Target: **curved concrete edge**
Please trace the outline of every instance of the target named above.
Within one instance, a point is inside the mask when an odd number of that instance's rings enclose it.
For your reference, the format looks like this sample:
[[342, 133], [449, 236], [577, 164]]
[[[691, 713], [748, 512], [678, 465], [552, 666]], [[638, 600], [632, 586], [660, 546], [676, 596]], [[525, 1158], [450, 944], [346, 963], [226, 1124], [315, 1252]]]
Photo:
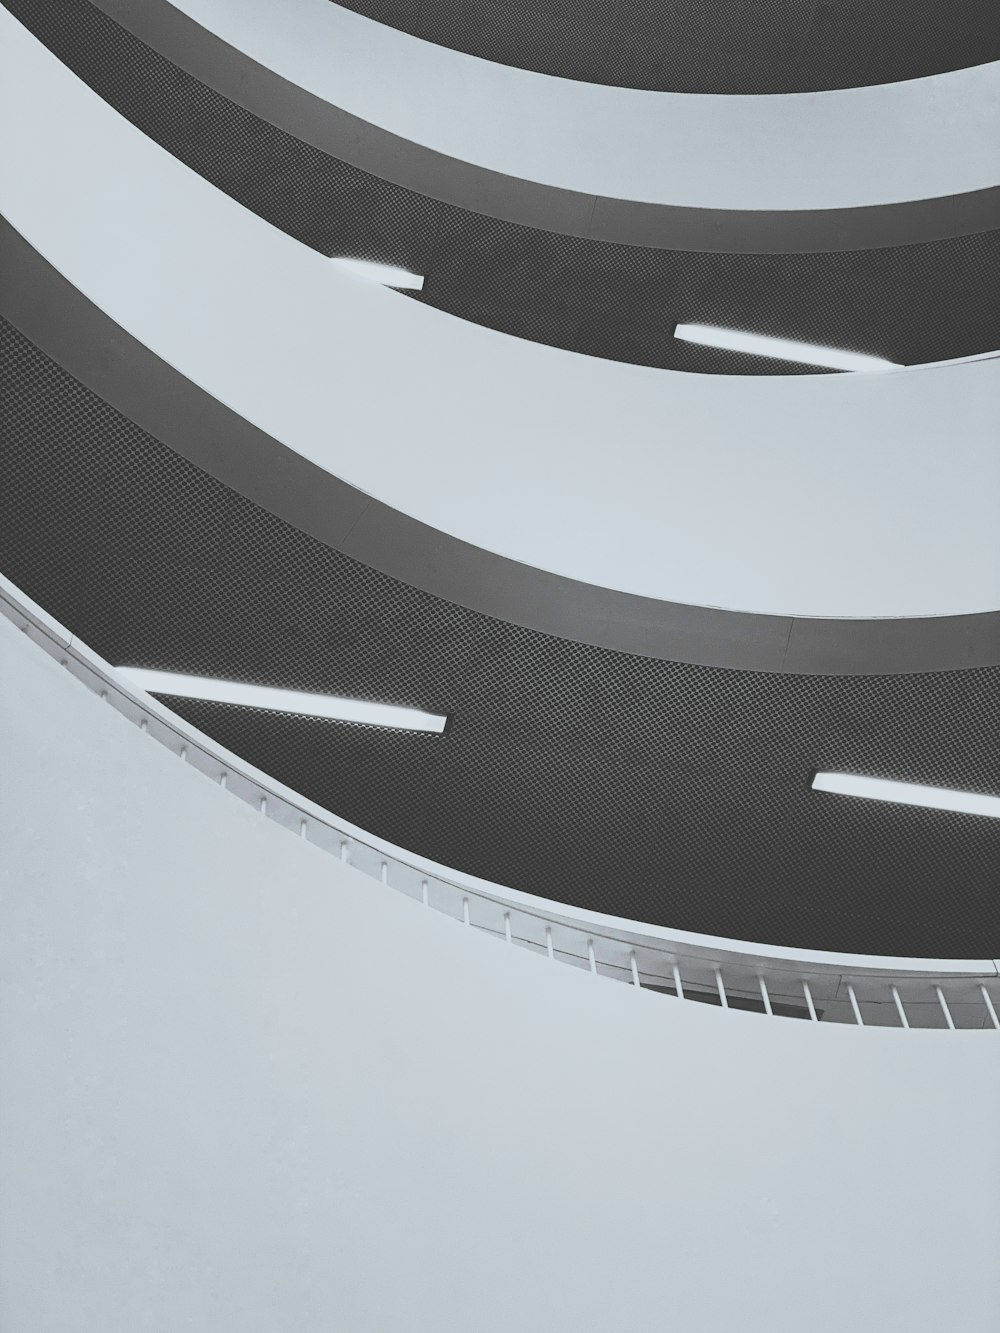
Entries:
[[0, 10], [8, 73], [0, 97], [12, 131], [0, 140], [2, 211], [25, 238], [79, 289], [152, 351], [269, 435], [384, 503], [465, 542], [574, 580], [649, 598], [772, 616], [868, 619], [965, 615], [1000, 610], [1000, 537], [995, 522], [1000, 470], [994, 431], [1000, 360], [856, 375], [707, 376], [639, 367], [568, 352], [489, 330], [349, 275], [217, 189], [117, 113], [23, 27]]
[[422, 523], [364, 494], [260, 430], [168, 365], [101, 311], [0, 217], [0, 313], [81, 383], [168, 447], [284, 521], [386, 575], [457, 604], [542, 633], [634, 654], [731, 669], [831, 675], [899, 674], [978, 667], [1000, 663], [1000, 612], [938, 617], [886, 619], [830, 619], [752, 614], [659, 600], [595, 586], [535, 568], [476, 547]]
[[895, 203], [991, 187], [1000, 182], [993, 130], [1000, 103], [1000, 61], [920, 79], [830, 93], [766, 96], [728, 96], [643, 92], [554, 78], [463, 55], [398, 31], [323, 0], [286, 0], [278, 11], [270, 0], [174, 0], [175, 6], [246, 53], [316, 94], [372, 123], [447, 154], [515, 176], [618, 198], [720, 208], [830, 208]]
[[908, 202], [857, 207], [791, 210], [698, 208], [602, 196], [515, 177], [439, 152], [367, 122], [264, 66], [163, 0], [92, 0], [96, 7], [170, 61], [244, 109], [330, 155], [415, 192], [481, 214], [556, 233], [642, 247], [726, 253], [802, 253], [884, 248], [961, 236], [1000, 227], [1000, 186]]

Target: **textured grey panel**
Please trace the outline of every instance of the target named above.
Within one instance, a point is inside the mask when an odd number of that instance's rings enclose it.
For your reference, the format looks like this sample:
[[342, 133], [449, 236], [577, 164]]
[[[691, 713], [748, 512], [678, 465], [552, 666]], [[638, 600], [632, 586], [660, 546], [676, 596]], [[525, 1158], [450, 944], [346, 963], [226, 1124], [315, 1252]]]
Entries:
[[0, 489], [0, 569], [108, 660], [392, 701], [450, 714], [448, 734], [433, 737], [180, 701], [177, 711], [268, 772], [350, 821], [447, 865], [570, 903], [672, 926], [782, 945], [930, 956], [991, 956], [1000, 946], [1000, 821], [838, 798], [808, 789], [814, 768], [843, 769], [985, 791], [1000, 791], [1000, 668], [894, 676], [826, 677], [723, 670], [651, 659], [570, 642], [472, 612], [392, 579], [282, 522], [166, 448], [91, 394], [6, 324], [0, 341], [6, 390], [2, 404], [3, 474]]
[[9, 6], [79, 74], [129, 119], [210, 181], [276, 226], [323, 253], [348, 255], [395, 264], [426, 275], [424, 289], [410, 298], [509, 334], [590, 355], [650, 366], [704, 373], [751, 374], [817, 373], [813, 368], [678, 342], [671, 335], [677, 322], [700, 322], [846, 348], [912, 364], [980, 353], [1000, 347], [1000, 231], [877, 250], [784, 255], [708, 253], [628, 246], [534, 229], [447, 205], [364, 173], [290, 136], [194, 80], [82, 0], [64, 0], [56, 7], [38, 0], [8, 0]]
[[747, 614], [657, 600], [581, 583], [473, 547], [369, 498], [277, 442], [179, 374], [124, 331], [81, 294], [0, 217], [0, 313], [74, 377], [179, 454], [297, 528], [387, 574], [452, 602], [530, 628], [598, 646], [703, 665], [822, 674], [892, 673], [961, 668], [1000, 663], [1000, 612], [960, 617], [889, 620], [795, 620], [787, 617]]
[[589, 82], [661, 91], [745, 94], [804, 92], [895, 82], [974, 65], [1000, 57], [1000, 10], [981, 0], [866, 0], [829, 0], [806, 4], [797, 0], [627, 0], [611, 5], [593, 0], [497, 0], [472, 5], [456, 0], [338, 0], [344, 7], [426, 40], [503, 64]]

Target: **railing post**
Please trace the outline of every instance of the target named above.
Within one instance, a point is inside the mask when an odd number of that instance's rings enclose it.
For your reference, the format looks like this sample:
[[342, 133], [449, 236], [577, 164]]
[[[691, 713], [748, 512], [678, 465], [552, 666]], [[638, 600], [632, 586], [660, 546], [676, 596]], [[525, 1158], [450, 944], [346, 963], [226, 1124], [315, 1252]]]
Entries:
[[1000, 1029], [1000, 1018], [997, 1013], [985, 984], [980, 983], [980, 991], [994, 1028]]
[[955, 1024], [941, 987], [937, 984], [935, 987], [936, 994], [945, 1018], [947, 1026], [950, 1030], [955, 1030]]

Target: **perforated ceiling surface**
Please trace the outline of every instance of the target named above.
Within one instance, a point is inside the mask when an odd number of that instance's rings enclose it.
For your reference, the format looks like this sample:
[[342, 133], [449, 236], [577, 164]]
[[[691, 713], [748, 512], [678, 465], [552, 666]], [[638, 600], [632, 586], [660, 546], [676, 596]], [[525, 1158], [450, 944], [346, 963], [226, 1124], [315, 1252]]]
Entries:
[[519, 337], [595, 356], [682, 371], [735, 374], [817, 373], [815, 368], [678, 342], [672, 335], [677, 322], [700, 322], [859, 351], [909, 365], [1000, 349], [1000, 231], [903, 246], [812, 254], [733, 254], [636, 247], [549, 232], [478, 214], [417, 194], [341, 162], [251, 114], [178, 69], [83, 0], [6, 0], [7, 6], [83, 79], [144, 132], [248, 209], [320, 252], [377, 260], [425, 275], [424, 290], [407, 296], [461, 317]]
[[292, 528], [183, 460], [106, 405], [5, 324], [0, 331], [3, 380], [0, 569], [109, 661], [398, 702], [450, 715], [445, 736], [428, 736], [186, 701], [171, 706], [222, 743], [331, 811], [391, 841], [450, 866], [529, 892], [667, 926], [790, 946], [924, 956], [994, 956], [1000, 945], [1000, 821], [816, 794], [808, 786], [814, 768], [837, 769], [1000, 793], [1000, 667], [902, 676], [820, 677], [734, 671], [668, 662], [572, 643], [471, 612], [386, 577]]
[[437, 44], [500, 63], [577, 80], [650, 90], [728, 94], [788, 93], [853, 87], [904, 80], [982, 63], [1000, 57], [1000, 9], [980, 0], [808, 0], [623, 0], [610, 4], [597, 0], [490, 0], [472, 5], [458, 0], [338, 0], [345, 8]]

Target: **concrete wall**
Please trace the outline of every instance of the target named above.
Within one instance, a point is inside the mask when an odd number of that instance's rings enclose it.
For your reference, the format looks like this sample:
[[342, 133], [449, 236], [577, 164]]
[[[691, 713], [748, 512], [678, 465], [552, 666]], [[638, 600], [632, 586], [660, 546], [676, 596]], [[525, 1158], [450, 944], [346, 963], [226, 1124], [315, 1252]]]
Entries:
[[707, 1009], [596, 979], [485, 938], [363, 877], [260, 817], [139, 732], [0, 619], [0, 840], [3, 878], [0, 905], [0, 1325], [6, 1333], [243, 1333], [329, 1329], [363, 1333], [660, 1328], [993, 1333], [1000, 1318], [1000, 1045], [991, 1034], [841, 1028]]

